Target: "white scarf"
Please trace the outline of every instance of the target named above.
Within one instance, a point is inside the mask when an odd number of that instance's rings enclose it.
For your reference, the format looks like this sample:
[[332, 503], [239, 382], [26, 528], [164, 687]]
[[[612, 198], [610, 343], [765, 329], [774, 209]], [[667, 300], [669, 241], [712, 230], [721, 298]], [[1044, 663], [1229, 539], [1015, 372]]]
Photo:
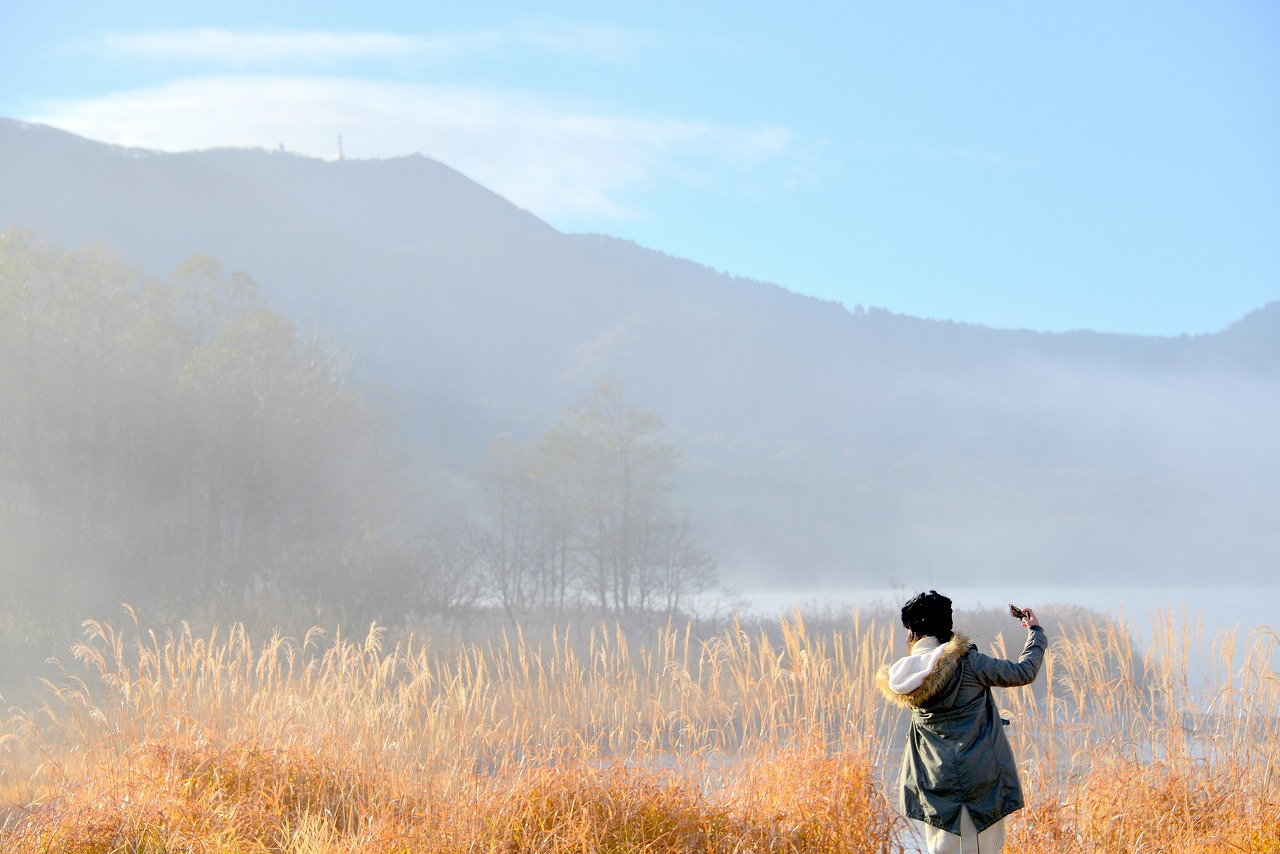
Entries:
[[917, 640], [909, 649], [909, 655], [899, 659], [890, 666], [888, 683], [891, 689], [899, 694], [908, 694], [920, 687], [933, 670], [945, 647], [936, 637], [929, 636]]

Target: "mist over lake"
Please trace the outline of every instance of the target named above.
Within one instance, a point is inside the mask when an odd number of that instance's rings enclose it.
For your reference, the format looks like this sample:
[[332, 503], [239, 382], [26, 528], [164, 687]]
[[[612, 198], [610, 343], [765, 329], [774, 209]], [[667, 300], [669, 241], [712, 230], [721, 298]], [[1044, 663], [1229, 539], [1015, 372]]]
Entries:
[[[1152, 621], [1158, 619], [1201, 624], [1208, 639], [1224, 631], [1238, 630], [1243, 636], [1260, 626], [1274, 625], [1280, 612], [1280, 584], [1232, 585], [1117, 586], [1113, 587], [1019, 585], [972, 587], [941, 583], [923, 585], [921, 589], [935, 589], [951, 598], [956, 610], [1005, 609], [1008, 603], [1030, 606], [1045, 620], [1053, 618], [1053, 605], [1071, 605], [1122, 618], [1149, 642]], [[845, 605], [896, 608], [920, 590], [906, 588], [846, 589], [838, 588], [814, 589], [744, 589], [736, 597], [744, 604], [744, 610], [753, 613], [783, 615], [797, 608], [804, 610]], [[1018, 630], [1015, 621], [1010, 621], [1010, 632]]]
[[[1238, 584], [1263, 583], [1280, 563], [1280, 449], [1271, 426], [1280, 422], [1280, 303], [1264, 305], [1213, 333], [1173, 337], [1014, 330], [909, 317], [874, 307], [826, 302], [607, 237], [561, 232], [445, 165], [425, 157], [327, 161], [279, 151], [223, 150], [168, 154], [110, 147], [46, 127], [4, 120], [0, 122], [0, 223], [31, 228], [68, 252], [88, 240], [180, 290], [196, 268], [233, 291], [239, 281], [307, 346], [326, 351], [328, 369], [391, 416], [389, 445], [425, 506], [414, 515], [476, 519], [486, 511], [478, 473], [499, 439], [532, 447], [603, 381], [616, 387], [627, 405], [656, 418], [654, 436], [679, 457], [667, 474], [670, 505], [729, 587], [761, 587], [782, 573], [805, 587], [880, 586], [929, 566], [939, 585], [1031, 573], [1091, 585], [1190, 585], [1208, 577]], [[66, 374], [67, 389], [89, 379]]]

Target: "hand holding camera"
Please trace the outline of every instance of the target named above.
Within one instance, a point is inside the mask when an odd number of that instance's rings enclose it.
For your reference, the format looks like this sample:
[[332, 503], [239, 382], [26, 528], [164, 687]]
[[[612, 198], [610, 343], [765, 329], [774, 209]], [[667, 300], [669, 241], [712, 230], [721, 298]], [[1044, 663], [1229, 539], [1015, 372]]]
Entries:
[[1038, 621], [1032, 609], [1028, 608], [1021, 608], [1010, 603], [1009, 606], [1010, 613], [1015, 619], [1019, 619], [1024, 627], [1030, 628], [1031, 626], [1038, 625]]

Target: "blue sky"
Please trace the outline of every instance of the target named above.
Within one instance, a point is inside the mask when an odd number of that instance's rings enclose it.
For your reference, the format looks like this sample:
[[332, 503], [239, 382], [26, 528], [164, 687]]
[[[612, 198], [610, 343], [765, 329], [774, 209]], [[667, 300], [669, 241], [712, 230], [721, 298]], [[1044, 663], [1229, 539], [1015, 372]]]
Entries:
[[331, 158], [341, 133], [346, 157], [390, 157], [419, 151], [447, 163], [564, 230], [608, 233], [733, 273], [846, 304], [1000, 327], [1174, 335], [1215, 331], [1280, 295], [1280, 5], [1269, 0], [1036, 3], [483, 3], [8, 2], [0, 19], [0, 115], [54, 125], [98, 140], [164, 150], [233, 146], [276, 148]]

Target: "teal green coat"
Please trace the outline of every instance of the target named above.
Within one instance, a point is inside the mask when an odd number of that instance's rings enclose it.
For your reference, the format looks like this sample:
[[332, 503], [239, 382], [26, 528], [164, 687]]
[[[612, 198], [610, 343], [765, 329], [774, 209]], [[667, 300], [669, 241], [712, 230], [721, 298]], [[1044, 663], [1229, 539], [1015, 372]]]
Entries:
[[1037, 677], [1048, 641], [1042, 628], [1030, 628], [1026, 645], [1017, 662], [985, 656], [962, 635], [954, 635], [920, 686], [906, 694], [898, 693], [889, 686], [889, 665], [882, 666], [876, 680], [887, 700], [912, 711], [911, 727], [902, 762], [899, 806], [903, 814], [959, 836], [961, 806], [966, 806], [979, 833], [1025, 805], [1012, 751], [991, 688], [1028, 685]]

